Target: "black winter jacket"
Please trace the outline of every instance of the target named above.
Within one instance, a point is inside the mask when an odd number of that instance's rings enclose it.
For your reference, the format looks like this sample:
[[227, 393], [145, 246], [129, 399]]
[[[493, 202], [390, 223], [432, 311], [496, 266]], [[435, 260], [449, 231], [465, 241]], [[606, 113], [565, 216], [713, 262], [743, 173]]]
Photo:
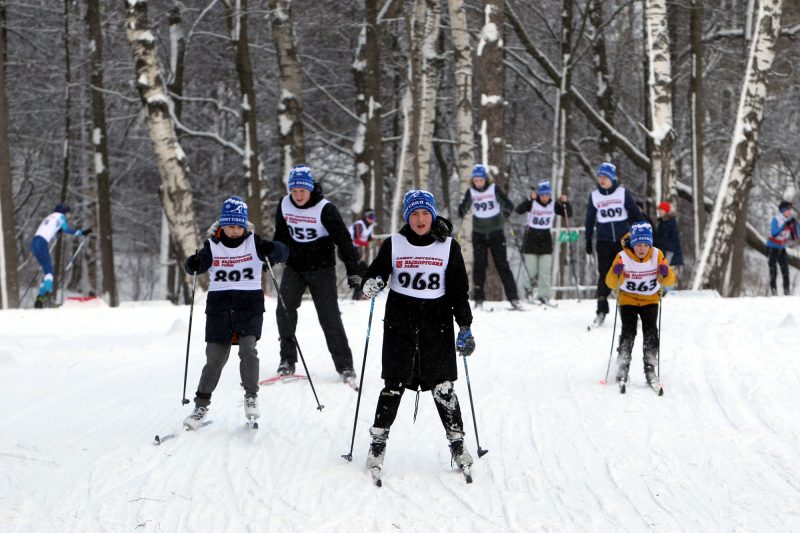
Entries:
[[[385, 309], [381, 376], [384, 380], [401, 383], [405, 388], [427, 390], [444, 381], [453, 381], [457, 379], [457, 365], [453, 319], [461, 326], [469, 326], [473, 320], [468, 298], [469, 283], [459, 243], [452, 239], [449, 260], [445, 272], [445, 295], [437, 299], [423, 299], [407, 296], [390, 290]], [[365, 279], [381, 277], [387, 284], [392, 271], [392, 241], [390, 237], [383, 242], [376, 258], [368, 268]], [[414, 246], [426, 246], [434, 242], [433, 234], [438, 234], [440, 243], [451, 233], [452, 225], [444, 218], [438, 217], [434, 224], [434, 231], [424, 236], [417, 236], [407, 224], [399, 232]]]
[[[597, 242], [605, 242], [618, 243], [621, 238], [629, 231], [632, 223], [645, 220], [643, 216], [636, 204], [634, 198], [629, 189], [625, 189], [624, 200], [624, 206], [627, 212], [628, 216], [627, 220], [615, 222], [603, 223], [597, 223], [597, 210], [592, 201], [591, 193], [590, 192], [585, 223], [585, 237], [587, 241], [591, 241], [596, 226], [597, 232]], [[598, 185], [597, 188], [602, 195], [610, 195], [614, 193], [618, 187], [615, 183], [610, 189], [604, 189]]]
[[[224, 291], [209, 291], [206, 302], [206, 319], [205, 342], [230, 343], [235, 332], [240, 337], [252, 335], [259, 339], [262, 331], [264, 307], [264, 295], [262, 290], [228, 290]], [[212, 265], [213, 257], [210, 246], [210, 241], [219, 242], [230, 248], [238, 247], [251, 233], [246, 231], [242, 237], [235, 239], [228, 238], [220, 229], [215, 237], [204, 242], [204, 246], [196, 255], [199, 261], [197, 274], [206, 273]], [[258, 257], [263, 261], [267, 258], [274, 264], [284, 261], [288, 251], [283, 244], [261, 239], [259, 235], [253, 234]], [[185, 270], [191, 274], [191, 269], [185, 264]]]
[[[290, 249], [290, 255], [286, 265], [299, 272], [314, 271], [335, 267], [335, 256], [334, 245], [338, 248], [339, 258], [344, 264], [348, 276], [359, 274], [358, 259], [350, 234], [336, 206], [329, 202], [321, 211], [321, 221], [330, 235], [307, 243], [296, 242], [291, 236], [279, 202], [276, 212], [274, 240], [286, 244]], [[315, 206], [324, 198], [320, 185], [316, 184], [309, 201], [303, 206], [297, 206], [289, 195], [293, 205], [299, 209], [305, 209]]]
[[[536, 229], [529, 227], [526, 222], [523, 249], [523, 254], [534, 254], [539, 255], [552, 254], [553, 250], [553, 244], [551, 230]], [[571, 219], [573, 213], [571, 204], [569, 202], [563, 203], [557, 202], [555, 205], [555, 214], [563, 217], [565, 215]], [[532, 200], [529, 199], [522, 202], [515, 208], [515, 212], [520, 214], [527, 213], [531, 210]], [[545, 206], [548, 204], [542, 204], [538, 198], [535, 201], [541, 205]], [[553, 202], [552, 197], [548, 203]]]

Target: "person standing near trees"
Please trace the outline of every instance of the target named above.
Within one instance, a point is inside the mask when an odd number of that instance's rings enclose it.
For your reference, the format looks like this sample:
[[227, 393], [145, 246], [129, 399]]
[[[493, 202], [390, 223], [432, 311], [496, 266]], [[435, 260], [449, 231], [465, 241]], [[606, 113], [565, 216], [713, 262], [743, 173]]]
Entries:
[[632, 194], [625, 188], [617, 184], [616, 166], [609, 162], [605, 162], [600, 165], [596, 174], [599, 185], [589, 194], [585, 224], [586, 254], [593, 255], [592, 238], [596, 232], [597, 272], [598, 276], [596, 316], [590, 328], [600, 326], [609, 312], [609, 305], [607, 299], [611, 291], [605, 282], [605, 277], [614, 259], [622, 249], [620, 241], [629, 231], [631, 222], [643, 221], [643, 217]]
[[309, 289], [327, 345], [337, 371], [343, 381], [353, 386], [356, 378], [352, 355], [339, 311], [335, 266], [335, 246], [346, 269], [349, 288], [361, 287], [361, 279], [357, 257], [349, 232], [336, 206], [324, 198], [320, 184], [314, 182], [310, 167], [298, 164], [291, 171], [288, 182], [289, 194], [282, 199], [276, 211], [274, 240], [289, 245], [290, 255], [282, 276], [280, 290], [281, 299], [278, 303], [276, 313], [280, 339], [280, 362], [277, 372], [282, 375], [294, 374], [297, 357], [295, 338], [298, 316], [297, 312], [304, 292]]
[[793, 212], [793, 203], [786, 201], [781, 201], [779, 205], [779, 213], [774, 216], [771, 221], [770, 236], [766, 241], [769, 271], [770, 291], [773, 296], [777, 294], [777, 266], [780, 265], [783, 283], [783, 295], [790, 295], [790, 284], [786, 246], [788, 241], [798, 241], [798, 224]]
[[684, 262], [677, 220], [670, 203], [665, 200], [658, 204], [657, 211], [658, 222], [654, 237], [655, 241], [654, 245], [664, 253], [667, 261], [676, 273], [676, 276], [679, 272], [679, 267], [683, 266]]
[[477, 163], [472, 170], [472, 186], [466, 191], [459, 208], [459, 217], [464, 218], [472, 206], [473, 218], [472, 240], [474, 257], [473, 268], [473, 294], [476, 308], [482, 307], [485, 295], [484, 291], [487, 263], [487, 251], [491, 251], [492, 257], [504, 288], [505, 294], [513, 309], [522, 310], [518, 297], [517, 288], [506, 255], [506, 241], [504, 231], [504, 218], [508, 218], [515, 206], [495, 183], [490, 183], [486, 166]]
[[561, 195], [557, 204], [552, 198], [552, 188], [549, 181], [540, 181], [536, 190], [532, 190], [529, 199], [522, 202], [516, 207], [515, 211], [520, 214], [527, 213], [527, 221], [522, 252], [527, 276], [523, 282], [527, 298], [532, 296], [533, 280], [537, 278], [537, 297], [539, 302], [545, 305], [549, 303], [553, 246], [551, 231], [556, 215], [572, 217], [572, 208], [566, 195]]

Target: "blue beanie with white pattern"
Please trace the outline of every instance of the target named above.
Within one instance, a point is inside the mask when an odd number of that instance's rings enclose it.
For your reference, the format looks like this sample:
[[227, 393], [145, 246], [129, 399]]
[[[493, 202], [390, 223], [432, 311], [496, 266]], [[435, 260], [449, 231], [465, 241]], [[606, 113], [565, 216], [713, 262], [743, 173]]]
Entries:
[[599, 166], [597, 173], [597, 177], [604, 176], [608, 177], [615, 185], [617, 182], [617, 176], [616, 167], [613, 163], [605, 162]]
[[645, 222], [632, 225], [631, 228], [629, 240], [631, 246], [635, 246], [637, 244], [647, 244], [651, 246], [653, 245], [653, 233], [652, 226], [648, 223]]
[[314, 180], [309, 167], [304, 164], [300, 164], [295, 166], [291, 171], [288, 181], [288, 189], [290, 190], [296, 188], [306, 189], [313, 192], [314, 188]]
[[219, 226], [239, 226], [247, 229], [248, 217], [248, 208], [246, 203], [238, 196], [230, 196], [223, 204], [221, 213], [219, 219]]
[[424, 209], [430, 212], [434, 221], [437, 216], [437, 208], [435, 198], [432, 193], [425, 190], [411, 190], [404, 195], [403, 202], [403, 218], [406, 223], [408, 223], [410, 215], [412, 212], [418, 209]]

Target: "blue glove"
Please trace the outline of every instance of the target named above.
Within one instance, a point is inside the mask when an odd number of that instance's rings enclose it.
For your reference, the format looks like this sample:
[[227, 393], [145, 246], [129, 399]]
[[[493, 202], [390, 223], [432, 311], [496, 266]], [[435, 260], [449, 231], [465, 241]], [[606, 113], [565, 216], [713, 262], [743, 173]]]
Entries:
[[462, 355], [467, 356], [471, 355], [474, 351], [476, 346], [475, 340], [470, 330], [469, 326], [461, 326], [457, 336], [456, 347], [457, 349]]

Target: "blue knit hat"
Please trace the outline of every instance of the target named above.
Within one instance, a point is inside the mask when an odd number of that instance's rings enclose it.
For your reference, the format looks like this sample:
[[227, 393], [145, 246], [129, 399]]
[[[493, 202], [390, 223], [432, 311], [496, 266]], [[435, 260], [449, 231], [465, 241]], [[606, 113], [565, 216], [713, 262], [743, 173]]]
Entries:
[[653, 233], [652, 226], [648, 223], [645, 222], [632, 225], [631, 228], [629, 240], [631, 246], [635, 246], [637, 244], [647, 244], [651, 246], [653, 245]]
[[552, 189], [550, 181], [544, 180], [546, 181], [540, 181], [538, 185], [537, 192], [540, 195], [552, 195]]
[[309, 167], [304, 164], [296, 165], [291, 171], [288, 182], [288, 189], [300, 188], [312, 191], [314, 190], [314, 180]]
[[609, 162], [605, 162], [600, 165], [597, 172], [597, 177], [604, 176], [608, 177], [615, 185], [617, 182], [617, 174], [615, 165]]
[[478, 177], [488, 179], [488, 175], [487, 168], [482, 164], [476, 164], [473, 168], [472, 173], [472, 177]]
[[430, 212], [434, 221], [437, 216], [437, 208], [435, 198], [432, 193], [424, 190], [411, 190], [404, 195], [403, 202], [403, 218], [406, 223], [408, 223], [410, 215], [412, 212], [418, 209], [424, 209]]
[[55, 206], [54, 211], [57, 212], [64, 214], [71, 212], [71, 208], [65, 203], [59, 203]]
[[238, 196], [230, 196], [223, 204], [221, 213], [219, 219], [219, 226], [240, 226], [247, 229], [248, 217], [248, 208], [246, 203]]

